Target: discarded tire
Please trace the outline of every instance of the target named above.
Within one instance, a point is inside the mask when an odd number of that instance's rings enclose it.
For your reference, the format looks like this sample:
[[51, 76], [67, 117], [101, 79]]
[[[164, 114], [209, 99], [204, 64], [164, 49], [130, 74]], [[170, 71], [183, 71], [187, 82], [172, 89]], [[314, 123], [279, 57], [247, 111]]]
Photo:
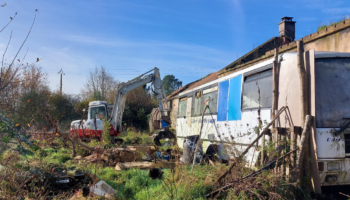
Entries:
[[199, 139], [199, 135], [192, 135], [194, 136], [189, 136], [185, 138], [183, 145], [183, 153], [184, 163], [187, 164], [192, 164], [196, 146], [196, 143], [198, 146], [197, 155], [195, 155], [196, 161], [196, 163], [200, 163], [203, 157], [203, 153], [202, 144], [203, 143], [197, 144], [198, 141]]
[[175, 138], [175, 135], [170, 131], [160, 131], [158, 135], [154, 138], [154, 141], [155, 145], [160, 146], [161, 146], [160, 139], [166, 139], [164, 138], [173, 139]]
[[149, 177], [151, 177], [153, 179], [162, 179], [163, 173], [163, 171], [161, 169], [157, 168], [151, 168], [149, 171]]

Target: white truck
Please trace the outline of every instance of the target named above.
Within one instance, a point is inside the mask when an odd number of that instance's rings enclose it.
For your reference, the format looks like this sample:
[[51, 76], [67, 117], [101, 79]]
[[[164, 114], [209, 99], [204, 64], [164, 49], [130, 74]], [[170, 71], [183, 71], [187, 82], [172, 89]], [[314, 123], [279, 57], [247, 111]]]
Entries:
[[168, 115], [168, 110], [164, 108], [163, 103], [168, 107], [166, 96], [162, 81], [160, 77], [159, 69], [155, 67], [154, 69], [147, 72], [127, 82], [120, 83], [118, 86], [117, 93], [114, 105], [109, 104], [105, 101], [93, 101], [89, 103], [88, 114], [88, 120], [75, 120], [71, 122], [70, 133], [74, 136], [78, 136], [81, 138], [101, 137], [103, 133], [103, 119], [106, 119], [110, 124], [110, 131], [109, 133], [112, 138], [112, 143], [116, 142], [121, 144], [122, 140], [115, 137], [119, 136], [122, 130], [122, 118], [125, 106], [126, 94], [130, 91], [138, 87], [148, 83], [151, 83], [152, 92], [156, 95], [158, 102], [159, 109], [161, 114], [161, 119], [162, 127], [164, 128], [155, 139], [155, 143], [159, 146], [159, 139], [166, 137], [173, 138], [174, 136], [169, 130], [169, 126], [168, 126], [170, 119]]

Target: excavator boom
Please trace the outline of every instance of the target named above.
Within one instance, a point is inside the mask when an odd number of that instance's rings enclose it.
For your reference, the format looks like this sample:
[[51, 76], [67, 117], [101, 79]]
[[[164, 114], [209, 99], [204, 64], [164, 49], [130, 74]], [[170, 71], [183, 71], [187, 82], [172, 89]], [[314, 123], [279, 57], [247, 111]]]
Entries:
[[[151, 86], [152, 90], [156, 96], [158, 101], [159, 108], [161, 113], [162, 120], [168, 124], [169, 124], [169, 119], [167, 110], [168, 109], [164, 109], [163, 103], [163, 99], [167, 108], [168, 108], [168, 105], [164, 88], [163, 84], [160, 77], [159, 69], [155, 67], [154, 69], [131, 80], [127, 82], [124, 82], [118, 85], [117, 93], [113, 108], [111, 115], [110, 122], [114, 128], [117, 132], [121, 132], [122, 126], [122, 118], [125, 106], [126, 94], [130, 91], [136, 88], [151, 82]], [[153, 71], [150, 75], [149, 73]]]

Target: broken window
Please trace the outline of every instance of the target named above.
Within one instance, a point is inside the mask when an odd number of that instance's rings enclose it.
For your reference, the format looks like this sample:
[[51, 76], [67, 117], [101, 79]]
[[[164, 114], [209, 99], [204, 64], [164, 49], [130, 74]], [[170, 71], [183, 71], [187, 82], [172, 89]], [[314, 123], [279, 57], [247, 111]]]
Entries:
[[186, 116], [187, 102], [187, 97], [183, 97], [185, 98], [181, 98], [179, 101], [178, 110], [178, 117], [182, 117]]
[[193, 102], [192, 116], [201, 116], [204, 109], [206, 105], [207, 101], [208, 101], [209, 108], [206, 110], [205, 114], [216, 114], [217, 112], [217, 106], [218, 90], [218, 86], [215, 86], [210, 88], [199, 91], [195, 93], [195, 96]]
[[345, 144], [345, 152], [346, 154], [350, 154], [350, 134], [344, 134]]
[[[217, 112], [217, 102], [218, 92], [216, 91], [208, 93], [205, 94], [205, 91], [203, 91], [203, 101], [204, 105], [202, 105], [203, 109], [205, 108], [207, 101], [208, 101], [209, 108], [206, 110], [205, 114], [216, 114]], [[217, 86], [216, 89], [217, 91]]]
[[343, 126], [349, 122], [350, 116], [350, 92], [349, 88], [350, 74], [350, 59], [346, 58], [325, 58], [321, 59], [316, 59], [315, 66], [315, 80], [316, 86], [315, 90], [316, 98], [316, 126], [320, 128], [338, 128]]
[[203, 110], [202, 99], [202, 94], [200, 90], [199, 92], [197, 92], [195, 93], [195, 97], [193, 101], [193, 116], [201, 115]]
[[259, 103], [261, 108], [271, 108], [272, 106], [272, 89], [273, 91], [272, 84], [272, 69], [265, 71], [249, 76], [245, 77], [243, 88], [243, 96], [242, 109], [252, 109], [259, 108]]

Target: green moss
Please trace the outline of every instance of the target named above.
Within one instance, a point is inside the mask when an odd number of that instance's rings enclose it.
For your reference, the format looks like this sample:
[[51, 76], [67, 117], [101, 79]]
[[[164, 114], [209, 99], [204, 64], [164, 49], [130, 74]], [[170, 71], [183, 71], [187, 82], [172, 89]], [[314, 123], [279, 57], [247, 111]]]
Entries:
[[318, 31], [320, 31], [325, 29], [329, 26], [323, 25], [322, 25], [318, 27], [317, 30]]
[[349, 19], [349, 17], [343, 17], [342, 19], [336, 22], [331, 22], [327, 25], [322, 23], [317, 27], [317, 31], [320, 31], [332, 26], [336, 25], [347, 19]]

